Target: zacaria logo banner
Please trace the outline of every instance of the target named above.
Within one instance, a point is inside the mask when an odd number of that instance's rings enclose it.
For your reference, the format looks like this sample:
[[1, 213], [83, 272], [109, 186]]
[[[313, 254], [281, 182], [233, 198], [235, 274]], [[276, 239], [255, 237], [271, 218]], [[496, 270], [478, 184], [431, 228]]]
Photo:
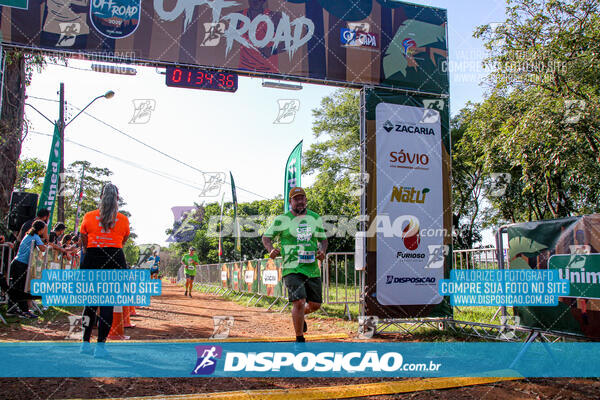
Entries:
[[[403, 284], [403, 289], [399, 292], [394, 285], [378, 285], [376, 292], [378, 303], [385, 305], [439, 304], [443, 297], [422, 283], [436, 282], [443, 278], [443, 268], [427, 268], [430, 249], [443, 246], [444, 235], [423, 235], [422, 232], [443, 232], [443, 182], [442, 159], [441, 124], [439, 118], [423, 118], [428, 112], [440, 113], [423, 107], [415, 107], [385, 103], [381, 103], [376, 106], [377, 190], [377, 215], [387, 215], [391, 219], [404, 218], [395, 235], [377, 234], [377, 281], [385, 283], [389, 276], [412, 277]], [[414, 44], [408, 40], [406, 48], [408, 55], [414, 51]]]

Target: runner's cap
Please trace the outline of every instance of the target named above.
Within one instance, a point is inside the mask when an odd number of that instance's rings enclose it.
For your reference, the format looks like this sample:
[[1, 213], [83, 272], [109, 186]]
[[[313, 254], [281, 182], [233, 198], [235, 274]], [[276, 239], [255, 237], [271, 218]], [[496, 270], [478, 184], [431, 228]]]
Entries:
[[291, 189], [289, 193], [289, 198], [290, 200], [294, 197], [301, 194], [306, 196], [306, 194], [303, 188], [301, 187], [295, 187]]
[[189, 251], [195, 251], [195, 248], [191, 246], [189, 249]]

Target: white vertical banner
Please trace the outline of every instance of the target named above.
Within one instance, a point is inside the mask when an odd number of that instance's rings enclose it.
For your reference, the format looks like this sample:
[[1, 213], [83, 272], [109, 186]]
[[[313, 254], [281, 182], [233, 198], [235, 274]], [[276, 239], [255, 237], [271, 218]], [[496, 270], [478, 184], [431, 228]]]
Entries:
[[376, 108], [376, 138], [377, 160], [376, 174], [377, 198], [377, 220], [373, 226], [377, 235], [377, 301], [383, 305], [415, 305], [440, 303], [444, 298], [438, 294], [439, 279], [443, 279], [444, 251], [442, 146], [440, 113], [435, 110], [380, 102]]

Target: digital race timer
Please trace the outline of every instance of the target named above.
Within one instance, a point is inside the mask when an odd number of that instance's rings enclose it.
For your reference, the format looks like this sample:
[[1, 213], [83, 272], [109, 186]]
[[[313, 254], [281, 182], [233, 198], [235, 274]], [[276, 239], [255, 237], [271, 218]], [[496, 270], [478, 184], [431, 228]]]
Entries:
[[238, 87], [238, 75], [231, 73], [217, 72], [192, 68], [166, 67], [166, 85], [170, 87], [177, 87], [201, 89], [228, 92], [235, 92]]

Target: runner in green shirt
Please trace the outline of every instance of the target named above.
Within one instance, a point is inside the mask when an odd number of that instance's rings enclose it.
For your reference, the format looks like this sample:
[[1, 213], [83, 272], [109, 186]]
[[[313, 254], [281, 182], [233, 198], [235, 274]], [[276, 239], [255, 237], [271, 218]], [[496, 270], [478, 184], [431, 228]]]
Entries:
[[[293, 303], [292, 316], [297, 342], [305, 342], [303, 333], [307, 331], [307, 326], [303, 316], [319, 309], [322, 302], [322, 285], [320, 277], [321, 273], [317, 260], [323, 261], [328, 244], [320, 216], [306, 208], [307, 201], [305, 192], [300, 186], [290, 189], [289, 197], [291, 209], [288, 213], [278, 216], [264, 234], [262, 241], [271, 258], [275, 258], [281, 254], [283, 258], [282, 273], [284, 282], [288, 290], [289, 300]], [[282, 251], [273, 247], [272, 240], [278, 236], [280, 240]]]
[[196, 268], [199, 264], [199, 260], [197, 254], [196, 256], [194, 247], [189, 247], [189, 253], [183, 256], [181, 262], [183, 265], [186, 278], [185, 292], [185, 296], [187, 296], [192, 297], [193, 282], [195, 278], [196, 272]]

